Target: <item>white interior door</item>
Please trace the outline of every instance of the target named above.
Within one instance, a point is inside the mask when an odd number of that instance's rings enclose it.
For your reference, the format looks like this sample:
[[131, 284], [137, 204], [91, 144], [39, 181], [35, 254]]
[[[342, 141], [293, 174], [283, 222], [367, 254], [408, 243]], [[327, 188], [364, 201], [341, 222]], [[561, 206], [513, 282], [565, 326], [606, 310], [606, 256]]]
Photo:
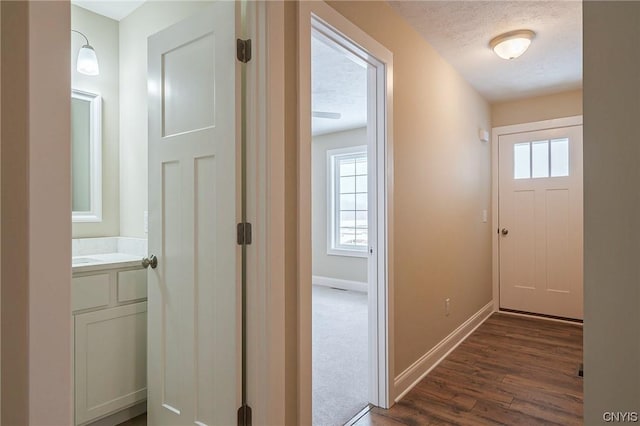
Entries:
[[235, 6], [233, 2], [219, 1], [206, 10], [149, 38], [149, 253], [157, 256], [159, 265], [148, 274], [148, 417], [150, 425], [228, 425], [236, 423], [238, 370], [237, 297], [236, 267], [237, 251], [235, 237], [236, 209], [235, 28]]
[[499, 228], [500, 308], [578, 319], [583, 319], [583, 191], [582, 125], [562, 128], [499, 136]]

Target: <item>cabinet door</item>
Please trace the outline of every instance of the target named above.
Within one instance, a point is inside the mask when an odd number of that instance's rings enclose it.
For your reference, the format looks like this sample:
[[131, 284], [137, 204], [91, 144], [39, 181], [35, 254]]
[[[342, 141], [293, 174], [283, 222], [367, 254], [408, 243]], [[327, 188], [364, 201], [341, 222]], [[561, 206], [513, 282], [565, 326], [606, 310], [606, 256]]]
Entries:
[[147, 302], [133, 304], [81, 314], [75, 316], [75, 401], [76, 425], [83, 424], [89, 421], [118, 411], [146, 399], [146, 358]]

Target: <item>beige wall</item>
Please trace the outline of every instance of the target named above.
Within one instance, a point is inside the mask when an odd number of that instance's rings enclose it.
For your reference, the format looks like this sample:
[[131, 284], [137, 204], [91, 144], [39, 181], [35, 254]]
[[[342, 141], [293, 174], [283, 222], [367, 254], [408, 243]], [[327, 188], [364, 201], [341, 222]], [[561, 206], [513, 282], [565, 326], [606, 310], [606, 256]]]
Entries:
[[[486, 101], [416, 32], [384, 2], [329, 2], [338, 11], [390, 50], [394, 56], [394, 203], [395, 339], [395, 372], [397, 376], [491, 300], [491, 224], [481, 222], [482, 209], [490, 209], [490, 147], [478, 140], [478, 128], [490, 128], [490, 110]], [[451, 298], [451, 316], [444, 316], [444, 298]]]
[[640, 128], [638, 124], [640, 113], [640, 58], [637, 42], [640, 38], [640, 2], [585, 2], [583, 6], [584, 25], [584, 142], [585, 238], [584, 399], [585, 425], [605, 424], [602, 415], [606, 411], [640, 411], [640, 268], [638, 262], [640, 258]]
[[2, 2], [2, 109], [4, 116], [2, 131], [2, 316], [2, 425], [68, 425], [72, 423], [71, 346], [70, 296], [71, 270], [70, 110], [70, 59], [69, 44], [70, 13], [68, 1], [52, 2]]
[[[2, 252], [1, 245], [2, 237], [1, 227], [2, 219], [2, 201], [1, 192], [2, 185], [1, 174], [2, 166], [1, 153], [2, 149], [1, 136], [2, 127], [1, 120], [2, 115], [1, 110], [1, 106], [2, 92], [1, 87], [2, 75], [1, 73], [2, 65], [1, 52], [0, 55], [0, 366], [2, 365], [2, 325], [2, 310], [1, 308], [2, 304], [1, 300], [2, 288], [2, 270], [1, 266]], [[0, 423], [2, 423], [2, 386], [0, 385]], [[0, 28], [2, 25], [2, 9], [0, 6]], [[0, 30], [0, 47], [2, 45], [2, 31]], [[2, 383], [2, 369], [0, 368], [0, 384]], [[3, 50], [0, 48], [0, 52]]]
[[119, 162], [119, 134], [120, 130], [119, 115], [119, 61], [118, 22], [76, 6], [71, 5], [71, 28], [84, 33], [95, 50], [98, 58], [101, 73], [97, 76], [87, 76], [76, 72], [77, 51], [86, 43], [83, 37], [75, 33], [71, 34], [71, 80], [72, 88], [99, 94], [102, 98], [102, 200], [103, 218], [101, 223], [74, 223], [72, 229], [73, 238], [116, 236], [120, 233]]
[[27, 210], [28, 206], [27, 165], [27, 125], [28, 55], [27, 34], [28, 11], [26, 2], [1, 2], [2, 20], [0, 25], [2, 33], [2, 114], [2, 180], [2, 225], [2, 307], [1, 336], [3, 340], [1, 373], [2, 377], [2, 418], [0, 423], [4, 425], [28, 424], [28, 280], [27, 264], [28, 250], [27, 234], [28, 230]]
[[156, 2], [152, 1], [144, 4], [120, 22], [119, 42], [120, 60], [120, 236], [146, 238], [144, 230], [144, 213], [148, 208], [148, 184], [147, 173], [148, 169], [147, 150], [147, 37], [195, 13], [208, 5], [207, 1]]
[[298, 147], [297, 126], [298, 122], [297, 89], [297, 18], [298, 14], [297, 1], [284, 2], [284, 61], [285, 85], [284, 89], [285, 111], [284, 117], [285, 145], [285, 256], [285, 409], [285, 425], [290, 426], [299, 425], [298, 418], [298, 404], [299, 400], [298, 383], [298, 320], [297, 305], [298, 301], [297, 266], [297, 240], [298, 236], [297, 227], [297, 165]]
[[496, 127], [517, 124], [539, 121], [572, 116], [582, 115], [582, 90], [574, 90], [555, 94], [504, 102], [495, 103], [491, 105], [491, 111], [492, 127]]
[[318, 276], [366, 283], [368, 274], [367, 267], [369, 262], [366, 257], [327, 255], [327, 227], [331, 225], [328, 220], [327, 155], [327, 150], [363, 145], [367, 145], [366, 128], [361, 128], [313, 137], [312, 150], [312, 253], [313, 276]]

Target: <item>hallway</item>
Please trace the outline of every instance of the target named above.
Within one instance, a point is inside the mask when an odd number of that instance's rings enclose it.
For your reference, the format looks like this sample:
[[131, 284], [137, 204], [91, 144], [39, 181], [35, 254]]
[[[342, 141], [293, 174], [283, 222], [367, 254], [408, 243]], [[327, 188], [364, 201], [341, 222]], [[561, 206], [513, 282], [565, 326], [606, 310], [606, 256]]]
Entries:
[[398, 403], [389, 410], [374, 408], [356, 422], [356, 426], [377, 425], [427, 425], [444, 424], [477, 425], [495, 424], [528, 425], [542, 424], [581, 425], [583, 421], [583, 383], [577, 372], [582, 359], [582, 326], [539, 319], [496, 313], [487, 320]]

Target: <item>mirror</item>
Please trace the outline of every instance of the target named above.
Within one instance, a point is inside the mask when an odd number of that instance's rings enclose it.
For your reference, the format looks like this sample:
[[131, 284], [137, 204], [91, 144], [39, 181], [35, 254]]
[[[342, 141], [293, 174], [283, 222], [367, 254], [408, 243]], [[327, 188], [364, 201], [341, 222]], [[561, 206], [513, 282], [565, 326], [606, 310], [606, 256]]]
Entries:
[[102, 222], [102, 164], [101, 99], [99, 95], [72, 89], [71, 110], [72, 166], [72, 222]]

